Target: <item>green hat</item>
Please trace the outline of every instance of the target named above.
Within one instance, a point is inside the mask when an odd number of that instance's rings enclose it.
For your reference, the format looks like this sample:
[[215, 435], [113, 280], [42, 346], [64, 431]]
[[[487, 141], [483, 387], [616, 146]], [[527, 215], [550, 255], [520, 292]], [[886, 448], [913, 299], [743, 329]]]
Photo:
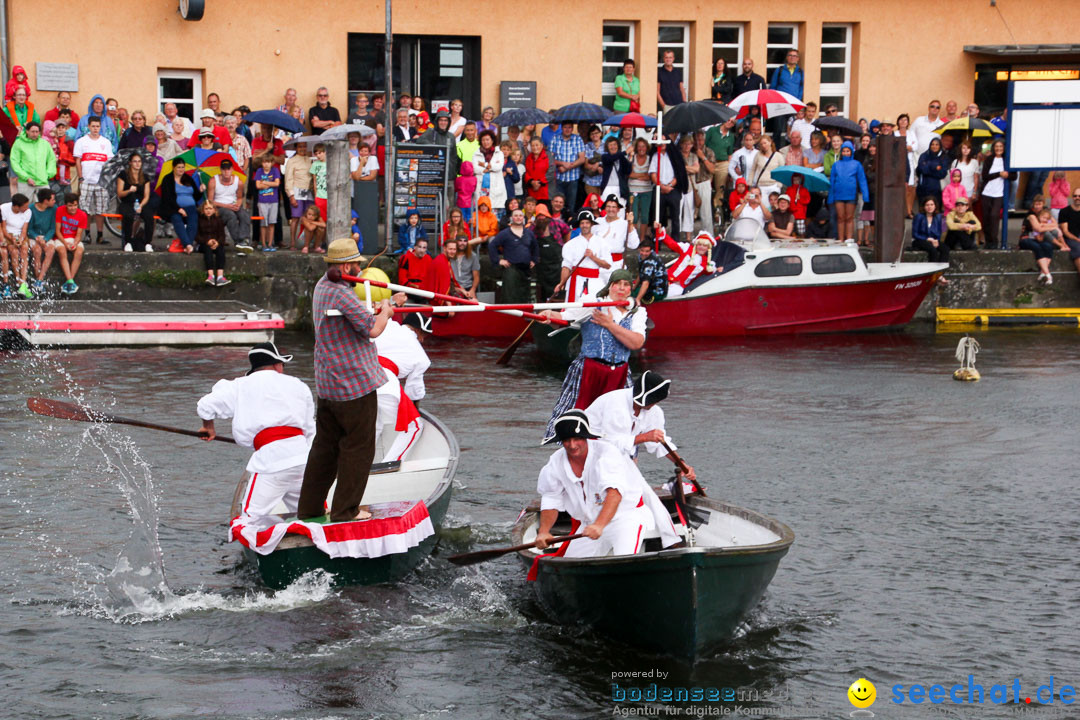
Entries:
[[613, 283], [621, 281], [626, 281], [633, 284], [633, 277], [629, 270], [621, 267], [620, 269], [613, 271], [609, 277], [608, 283], [602, 290], [597, 293], [597, 297], [607, 297], [609, 293], [610, 288]]

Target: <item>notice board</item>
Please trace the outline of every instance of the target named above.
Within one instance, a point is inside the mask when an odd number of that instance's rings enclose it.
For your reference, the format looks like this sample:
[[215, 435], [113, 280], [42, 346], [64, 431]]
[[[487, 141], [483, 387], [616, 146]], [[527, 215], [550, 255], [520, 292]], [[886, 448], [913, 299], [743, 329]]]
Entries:
[[410, 143], [395, 143], [395, 156], [392, 187], [393, 219], [395, 227], [400, 227], [409, 209], [415, 209], [419, 212], [423, 225], [431, 237], [437, 237], [437, 223], [445, 209], [444, 193], [447, 181], [447, 148], [442, 145], [422, 145]]

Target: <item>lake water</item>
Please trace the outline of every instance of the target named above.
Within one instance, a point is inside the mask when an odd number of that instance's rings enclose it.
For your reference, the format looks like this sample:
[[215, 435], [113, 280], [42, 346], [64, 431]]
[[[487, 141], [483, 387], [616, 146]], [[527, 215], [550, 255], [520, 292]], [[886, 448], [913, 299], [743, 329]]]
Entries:
[[[916, 329], [903, 333], [648, 346], [639, 363], [675, 379], [666, 410], [669, 431], [712, 495], [777, 518], [793, 527], [797, 537], [761, 604], [728, 649], [691, 667], [621, 647], [583, 630], [556, 626], [539, 613], [516, 557], [459, 569], [444, 556], [507, 543], [512, 522], [534, 493], [537, 473], [551, 450], [537, 445], [561, 381], [561, 370], [542, 367], [525, 345], [508, 369], [494, 366], [502, 346], [432, 341], [426, 407], [452, 427], [462, 448], [453, 501], [436, 554], [397, 586], [337, 589], [316, 575], [279, 592], [267, 591], [226, 536], [228, 507], [247, 456], [240, 448], [121, 426], [90, 426], [31, 415], [25, 397], [81, 398], [111, 413], [196, 429], [195, 402], [215, 381], [247, 370], [245, 348], [51, 351], [0, 355], [0, 579], [3, 590], [0, 677], [8, 717], [89, 718], [601, 718], [628, 707], [612, 700], [612, 673], [661, 671], [667, 677], [622, 684], [741, 689], [744, 701], [649, 706], [653, 717], [759, 713], [800, 718], [848, 717], [847, 687], [861, 676], [877, 684], [877, 717], [1017, 717], [1030, 706], [894, 704], [892, 686], [968, 684], [1021, 684], [1023, 699], [1054, 677], [1055, 689], [1080, 683], [1080, 589], [1077, 578], [1080, 502], [1075, 458], [1080, 417], [1080, 334], [1060, 331], [1004, 331], [979, 334], [981, 383], [953, 382], [957, 336]], [[298, 357], [288, 370], [311, 383], [311, 338], [287, 333], [278, 344]], [[671, 467], [649, 457], [642, 468], [658, 484]], [[1058, 701], [1039, 716], [1077, 716]]]

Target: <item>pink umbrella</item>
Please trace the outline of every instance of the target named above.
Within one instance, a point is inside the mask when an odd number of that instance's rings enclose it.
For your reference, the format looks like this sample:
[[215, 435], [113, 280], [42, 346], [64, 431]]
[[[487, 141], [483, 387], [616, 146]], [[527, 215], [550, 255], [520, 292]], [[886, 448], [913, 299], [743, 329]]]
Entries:
[[729, 105], [731, 109], [737, 111], [736, 119], [745, 118], [749, 113], [749, 108], [758, 105], [764, 118], [795, 114], [800, 109], [806, 107], [804, 102], [785, 92], [769, 89], [762, 89], [743, 93], [734, 99]]

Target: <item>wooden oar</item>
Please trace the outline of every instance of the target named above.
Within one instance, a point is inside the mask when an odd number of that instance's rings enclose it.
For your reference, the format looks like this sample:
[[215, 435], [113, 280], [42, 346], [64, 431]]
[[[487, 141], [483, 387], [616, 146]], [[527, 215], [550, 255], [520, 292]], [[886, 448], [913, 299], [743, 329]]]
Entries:
[[[689, 474], [690, 468], [672, 447], [664, 439], [660, 442], [668, 452], [674, 462], [681, 472], [685, 474]], [[703, 496], [707, 496], [700, 483], [696, 481], [693, 481], [698, 493]], [[676, 480], [676, 484], [681, 481]]]
[[[452, 563], [460, 566], [467, 566], [498, 558], [507, 554], [535, 547], [535, 543], [527, 543], [510, 547], [487, 550], [455, 555], [446, 558]], [[555, 537], [550, 542], [548, 547], [584, 537], [584, 533], [571, 535]]]
[[[121, 424], [173, 433], [200, 438], [204, 437], [200, 432], [156, 424], [134, 419], [108, 415], [70, 403], [37, 397], [27, 399], [27, 407], [32, 411], [38, 414], [56, 418], [83, 422]], [[218, 435], [214, 440], [230, 443], [235, 443], [234, 438]]]

